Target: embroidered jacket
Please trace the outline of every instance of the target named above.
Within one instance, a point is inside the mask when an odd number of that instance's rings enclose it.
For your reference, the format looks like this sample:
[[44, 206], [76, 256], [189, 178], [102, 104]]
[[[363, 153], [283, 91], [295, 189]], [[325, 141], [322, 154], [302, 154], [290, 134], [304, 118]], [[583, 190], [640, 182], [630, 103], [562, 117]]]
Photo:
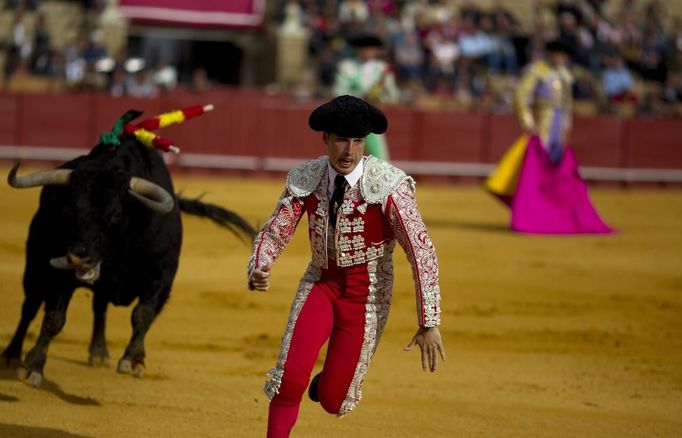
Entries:
[[[296, 227], [304, 212], [309, 216], [309, 234], [312, 253], [312, 266], [325, 269], [328, 265], [328, 258], [334, 258], [337, 266], [343, 268], [375, 261], [390, 261], [395, 240], [402, 246], [411, 265], [415, 284], [419, 325], [426, 327], [438, 326], [440, 322], [440, 294], [438, 278], [438, 264], [435, 250], [419, 213], [414, 196], [414, 181], [402, 171], [384, 161], [372, 156], [364, 158], [364, 171], [359, 183], [345, 193], [344, 200], [337, 214], [337, 222], [334, 228], [329, 226], [327, 187], [328, 158], [324, 156], [307, 162], [292, 170], [288, 175], [286, 187], [279, 200], [272, 216], [258, 234], [248, 268], [249, 278], [253, 270], [275, 262], [293, 235]], [[386, 291], [385, 295], [390, 302], [390, 291]]]
[[567, 67], [553, 68], [544, 61], [537, 61], [530, 65], [522, 77], [515, 93], [514, 102], [515, 114], [523, 129], [537, 130], [544, 144], [548, 144], [549, 136], [554, 136], [563, 143], [571, 125], [572, 99], [572, 86], [573, 78]]

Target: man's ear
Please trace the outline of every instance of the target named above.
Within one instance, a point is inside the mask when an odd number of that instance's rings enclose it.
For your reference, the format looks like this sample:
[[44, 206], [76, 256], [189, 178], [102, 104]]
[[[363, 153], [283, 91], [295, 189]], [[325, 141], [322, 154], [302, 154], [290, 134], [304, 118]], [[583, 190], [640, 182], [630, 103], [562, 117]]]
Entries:
[[323, 143], [325, 143], [326, 144], [329, 137], [329, 133], [325, 131], [325, 132], [322, 133], [322, 137]]

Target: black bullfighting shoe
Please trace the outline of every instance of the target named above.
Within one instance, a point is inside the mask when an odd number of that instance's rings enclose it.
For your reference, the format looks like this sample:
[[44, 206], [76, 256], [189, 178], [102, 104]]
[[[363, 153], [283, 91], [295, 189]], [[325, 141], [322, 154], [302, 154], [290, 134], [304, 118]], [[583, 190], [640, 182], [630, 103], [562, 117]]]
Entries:
[[319, 381], [321, 374], [322, 373], [318, 373], [311, 381], [309, 386], [308, 393], [310, 399], [315, 402], [319, 402], [319, 394], [318, 389]]

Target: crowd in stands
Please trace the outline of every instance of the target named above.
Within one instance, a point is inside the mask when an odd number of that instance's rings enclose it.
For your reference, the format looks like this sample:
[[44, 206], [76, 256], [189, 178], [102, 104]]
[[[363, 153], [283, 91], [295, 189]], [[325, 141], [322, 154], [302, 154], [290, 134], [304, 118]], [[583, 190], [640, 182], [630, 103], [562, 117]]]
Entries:
[[513, 10], [499, 0], [486, 9], [474, 1], [423, 0], [304, 0], [296, 2], [280, 1], [280, 12], [295, 3], [300, 7], [302, 20], [310, 35], [310, 56], [317, 61], [318, 81], [324, 94], [331, 86], [338, 61], [349, 55], [348, 39], [355, 33], [370, 32], [379, 35], [385, 43], [385, 58], [395, 69], [406, 102], [425, 94], [451, 101], [453, 106], [510, 112], [513, 90], [523, 66], [542, 56], [545, 42], [557, 38], [573, 47], [572, 62], [576, 108], [594, 113], [608, 111], [647, 114], [682, 115], [682, 20], [668, 16], [663, 3], [658, 0], [610, 0], [619, 3], [616, 13], [606, 14], [606, 0], [534, 0], [530, 23], [524, 26]]
[[[90, 91], [108, 92], [115, 97], [124, 95], [140, 98], [153, 98], [162, 93], [172, 91], [178, 84], [178, 70], [164, 59], [147, 60], [129, 56], [126, 52], [111, 54], [102, 42], [102, 30], [84, 24], [76, 39], [59, 48], [52, 44], [48, 21], [51, 17], [40, 9], [41, 0], [7, 0], [4, 5], [6, 11], [12, 11], [13, 17], [9, 37], [4, 46], [3, 81], [4, 89], [77, 92]], [[204, 91], [212, 86], [203, 68], [197, 68], [192, 73], [187, 86], [198, 91]], [[96, 17], [104, 8], [105, 0], [69, 0]]]
[[[534, 0], [532, 18], [522, 23], [516, 13], [499, 0], [484, 8], [474, 1], [461, 0], [278, 0], [272, 20], [276, 26], [284, 20], [286, 8], [296, 6], [300, 23], [307, 30], [310, 60], [316, 71], [317, 95], [330, 95], [337, 64], [353, 53], [348, 41], [353, 35], [370, 32], [384, 40], [384, 56], [393, 68], [401, 91], [401, 102], [406, 105], [427, 105], [431, 102], [461, 110], [479, 109], [506, 112], [511, 111], [513, 91], [522, 70], [531, 61], [542, 57], [545, 42], [557, 38], [574, 47], [571, 69], [575, 79], [573, 94], [576, 100], [576, 110], [594, 114], [608, 112], [648, 115], [682, 115], [682, 19], [669, 16], [661, 0], [609, 0], [619, 6], [606, 9], [607, 0]], [[5, 45], [4, 83], [28, 75], [56, 78], [62, 90], [107, 90], [115, 96], [153, 97], [178, 85], [178, 70], [161, 59], [145, 64], [144, 60], [130, 60], [123, 54], [109, 54], [101, 42], [101, 33], [97, 31], [84, 32], [66, 47], [56, 51], [51, 45], [46, 16], [36, 11], [31, 33], [27, 31], [22, 10], [37, 7], [39, 0], [7, 0], [5, 7], [16, 8], [10, 36]], [[204, 89], [211, 86], [204, 69], [196, 69], [186, 81], [191, 88]], [[101, 0], [83, 0], [83, 6], [90, 8], [102, 7]]]

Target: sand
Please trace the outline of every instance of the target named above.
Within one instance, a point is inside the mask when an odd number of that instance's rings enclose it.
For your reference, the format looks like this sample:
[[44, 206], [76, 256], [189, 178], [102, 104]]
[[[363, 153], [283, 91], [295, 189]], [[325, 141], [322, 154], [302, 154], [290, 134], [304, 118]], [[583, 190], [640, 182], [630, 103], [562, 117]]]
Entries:
[[[417, 327], [410, 269], [402, 252], [397, 252], [394, 303], [387, 327], [365, 382], [363, 400], [356, 411], [339, 420], [305, 398], [294, 436], [305, 437], [670, 437], [682, 435], [682, 192], [673, 190], [593, 189], [592, 195], [603, 216], [621, 232], [614, 236], [582, 237], [535, 237], [512, 234], [506, 230], [508, 212], [476, 187], [418, 185], [418, 201], [441, 260], [442, 332], [448, 357], [435, 374], [422, 372], [418, 353], [402, 351]], [[90, 368], [86, 360], [92, 320], [90, 291], [80, 289], [72, 300], [65, 327], [50, 348], [43, 386], [37, 390], [15, 379], [13, 371], [0, 368], [0, 437], [264, 437], [268, 402], [262, 391], [266, 371], [274, 365], [293, 292], [310, 255], [303, 226], [274, 269], [271, 291], [253, 294], [245, 289], [245, 266], [251, 250], [228, 233], [201, 219], [185, 217], [185, 243], [171, 300], [147, 336], [147, 370], [143, 378], [120, 375], [112, 368]], [[39, 189], [16, 190], [0, 184], [0, 343], [6, 346], [18, 321], [23, 294], [21, 281], [27, 227], [37, 204]], [[260, 225], [268, 217], [282, 186], [279, 180], [177, 176], [175, 185], [189, 196], [206, 193], [204, 199], [230, 207]], [[110, 308], [107, 336], [113, 363], [120, 357], [130, 335], [130, 308]], [[43, 312], [32, 324], [24, 352], [34, 344]]]

